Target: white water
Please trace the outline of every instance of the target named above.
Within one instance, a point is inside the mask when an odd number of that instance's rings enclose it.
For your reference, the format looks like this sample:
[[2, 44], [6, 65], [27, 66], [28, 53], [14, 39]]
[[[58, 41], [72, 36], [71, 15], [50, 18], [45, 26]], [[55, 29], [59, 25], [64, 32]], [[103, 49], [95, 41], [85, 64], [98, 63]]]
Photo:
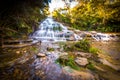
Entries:
[[114, 40], [112, 41], [117, 40], [120, 39], [116, 36], [111, 34], [99, 33], [95, 33], [97, 34], [93, 34], [92, 37], [94, 39], [97, 41], [109, 41]]
[[67, 29], [68, 28], [64, 26], [60, 23], [55, 21], [50, 17], [47, 18], [42, 22], [41, 23], [39, 26], [38, 30], [34, 32], [34, 33], [30, 35], [30, 38], [39, 40], [44, 42], [45, 41], [64, 41], [69, 40], [72, 35], [74, 38], [74, 40], [78, 40], [79, 38], [79, 36], [78, 36], [71, 31]]
[[88, 34], [92, 36], [92, 38], [96, 40], [97, 41], [107, 41], [114, 40], [118, 40], [118, 37], [114, 35], [110, 34], [100, 33], [94, 32], [94, 33], [86, 31], [88, 32], [85, 32], [77, 33], [77, 34], [72, 31], [68, 30], [66, 26], [64, 26], [60, 23], [55, 21], [50, 17], [49, 17], [47, 18], [43, 21], [40, 23], [38, 30], [31, 34], [29, 37], [32, 39], [44, 42], [52, 41], [55, 42], [59, 41], [63, 41], [72, 40], [70, 41], [80, 40], [84, 38], [85, 37], [83, 37], [79, 34], [86, 34], [84, 35]]

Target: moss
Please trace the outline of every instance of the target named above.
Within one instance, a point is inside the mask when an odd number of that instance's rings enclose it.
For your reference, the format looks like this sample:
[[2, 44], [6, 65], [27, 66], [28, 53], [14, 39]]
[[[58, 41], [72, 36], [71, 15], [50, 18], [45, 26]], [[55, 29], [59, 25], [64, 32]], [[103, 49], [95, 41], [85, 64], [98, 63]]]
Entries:
[[89, 52], [95, 54], [96, 56], [99, 51], [97, 48], [92, 47], [89, 49]]
[[94, 64], [90, 63], [87, 65], [87, 68], [93, 71], [95, 71], [95, 69]]
[[74, 55], [68, 54], [70, 55], [65, 56], [61, 56], [60, 58], [56, 60], [56, 64], [57, 63], [63, 66], [69, 66], [74, 69], [76, 70], [80, 70], [80, 67], [75, 63], [74, 59], [75, 59]]

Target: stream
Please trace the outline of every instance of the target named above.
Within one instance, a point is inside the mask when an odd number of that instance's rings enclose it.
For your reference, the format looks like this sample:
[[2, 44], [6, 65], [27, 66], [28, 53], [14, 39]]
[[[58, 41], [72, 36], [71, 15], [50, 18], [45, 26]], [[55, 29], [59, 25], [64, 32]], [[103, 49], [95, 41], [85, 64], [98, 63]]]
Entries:
[[[8, 62], [11, 65], [0, 66], [0, 79], [3, 80], [95, 80], [95, 74], [88, 70], [86, 72], [74, 70], [67, 66], [66, 67], [62, 67], [61, 65], [56, 63], [56, 59], [58, 59], [60, 55], [64, 53], [60, 47], [58, 43], [57, 45], [56, 42], [62, 42], [73, 41], [77, 41], [82, 39], [84, 38], [78, 35], [80, 34], [76, 34], [72, 31], [67, 29], [68, 28], [64, 26], [58, 22], [54, 21], [52, 18], [48, 18], [46, 19], [40, 23], [38, 30], [31, 34], [31, 35], [28, 37], [34, 41], [39, 41], [42, 43], [38, 44], [34, 49], [32, 45], [30, 48], [28, 47], [17, 49], [11, 49], [11, 51], [14, 50], [12, 54], [14, 54], [15, 56], [11, 55], [13, 56], [9, 57], [10, 53], [9, 52], [5, 54], [4, 52], [2, 55], [0, 55], [1, 61], [0, 61], [2, 65], [2, 62], [7, 61], [7, 59], [3, 59], [5, 58], [13, 58], [15, 57], [15, 59], [12, 59], [12, 62], [11, 61], [9, 62], [10, 59], [8, 59]], [[120, 60], [120, 42], [118, 41], [93, 41], [92, 44], [95, 47], [105, 52], [105, 54], [109, 55], [110, 56], [114, 59], [116, 60]], [[46, 50], [49, 48], [53, 48], [54, 50], [55, 51], [50, 51]], [[106, 80], [104, 79], [96, 79], [99, 80]], [[3, 54], [4, 56], [3, 58], [2, 56]], [[7, 55], [8, 53], [9, 55]]]

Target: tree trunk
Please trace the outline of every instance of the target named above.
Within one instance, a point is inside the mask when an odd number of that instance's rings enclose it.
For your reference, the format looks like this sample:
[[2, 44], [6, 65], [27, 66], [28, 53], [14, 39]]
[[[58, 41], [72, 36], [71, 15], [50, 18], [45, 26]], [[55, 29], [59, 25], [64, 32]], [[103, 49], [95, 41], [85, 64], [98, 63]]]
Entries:
[[2, 48], [4, 46], [4, 42], [3, 35], [1, 35], [1, 39], [0, 40], [1, 40], [0, 45]]

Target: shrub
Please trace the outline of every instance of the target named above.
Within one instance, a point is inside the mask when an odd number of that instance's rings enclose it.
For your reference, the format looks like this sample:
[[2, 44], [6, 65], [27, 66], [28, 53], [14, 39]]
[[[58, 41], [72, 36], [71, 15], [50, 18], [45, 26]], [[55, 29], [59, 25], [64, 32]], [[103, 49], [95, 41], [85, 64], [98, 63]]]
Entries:
[[80, 51], [89, 52], [90, 46], [89, 42], [86, 40], [82, 40], [78, 42], [74, 45], [76, 49], [76, 50]]
[[92, 47], [89, 49], [89, 52], [97, 55], [98, 54], [96, 53], [100, 51], [96, 48]]

